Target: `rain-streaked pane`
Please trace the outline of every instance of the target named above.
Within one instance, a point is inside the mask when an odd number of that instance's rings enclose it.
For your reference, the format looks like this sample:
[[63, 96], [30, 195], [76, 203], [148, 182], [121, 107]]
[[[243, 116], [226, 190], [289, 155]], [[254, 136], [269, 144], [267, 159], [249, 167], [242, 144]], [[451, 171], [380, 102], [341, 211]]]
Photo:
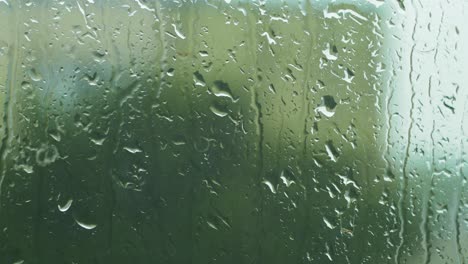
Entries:
[[0, 0], [0, 81], [0, 263], [104, 263], [237, 263], [370, 263], [421, 264], [468, 263], [468, 50], [467, 1], [373, 0], [252, 0], [195, 0], [191, 1], [161, 0]]

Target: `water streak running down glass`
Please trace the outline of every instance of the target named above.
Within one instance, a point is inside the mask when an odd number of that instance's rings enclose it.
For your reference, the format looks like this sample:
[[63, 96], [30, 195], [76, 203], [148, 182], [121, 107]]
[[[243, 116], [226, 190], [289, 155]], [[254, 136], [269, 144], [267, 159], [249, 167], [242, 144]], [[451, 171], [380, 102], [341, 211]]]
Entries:
[[0, 0], [0, 97], [0, 263], [15, 264], [87, 263], [260, 264], [290, 263], [417, 264], [468, 263], [468, 47], [468, 1], [376, 0], [272, 0], [268, 1], [226, 0], [165, 1], [161, 0]]

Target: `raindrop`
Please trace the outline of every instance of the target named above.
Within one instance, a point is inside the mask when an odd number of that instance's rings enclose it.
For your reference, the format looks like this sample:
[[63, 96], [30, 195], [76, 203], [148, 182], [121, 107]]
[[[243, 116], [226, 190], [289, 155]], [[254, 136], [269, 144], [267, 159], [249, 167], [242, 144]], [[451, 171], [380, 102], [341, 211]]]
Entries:
[[276, 194], [276, 190], [274, 185], [269, 181], [268, 180], [265, 180], [261, 182], [266, 185], [270, 191], [274, 194]]
[[171, 77], [173, 77], [175, 72], [175, 69], [173, 68], [171, 68], [167, 70], [167, 75]]
[[282, 170], [281, 175], [280, 173], [280, 178], [285, 185], [287, 186], [285, 187], [289, 187], [296, 182], [293, 180], [294, 176], [290, 170]]
[[322, 101], [320, 106], [315, 109], [315, 111], [319, 113], [324, 115], [329, 118], [330, 117], [334, 116], [337, 104], [334, 99], [333, 96], [327, 95], [322, 97]]
[[175, 24], [172, 24], [172, 26], [174, 30], [174, 31], [178, 37], [182, 39], [186, 39], [186, 36], [180, 32]]
[[103, 145], [103, 144], [106, 139], [106, 137], [96, 138], [94, 138], [90, 137], [91, 143], [92, 141], [95, 145], [99, 145], [99, 146]]
[[327, 227], [327, 228], [332, 229], [336, 228], [335, 227], [326, 217], [323, 217], [323, 220], [325, 224]]
[[60, 142], [61, 140], [61, 136], [59, 131], [55, 129], [51, 129], [50, 131], [49, 129], [49, 136], [55, 140], [56, 142]]
[[215, 230], [218, 230], [218, 228], [212, 223], [208, 221], [207, 220], [207, 225], [211, 228]]
[[217, 81], [214, 81], [214, 85], [211, 87], [211, 91], [215, 96], [220, 97], [226, 97], [230, 99], [232, 100], [230, 101], [236, 102], [237, 100], [238, 99], [234, 99], [230, 88], [228, 84], [228, 83], [219, 80], [215, 80]]
[[97, 226], [96, 224], [86, 223], [82, 222], [75, 218], [75, 222], [81, 227], [87, 230], [91, 230], [96, 228]]
[[332, 141], [330, 140], [326, 142], [325, 146], [327, 155], [329, 156], [330, 160], [333, 160], [331, 161], [336, 162], [339, 156], [339, 154], [334, 146]]
[[59, 153], [57, 147], [53, 145], [49, 145], [43, 144], [40, 149], [39, 148], [36, 152], [36, 161], [39, 166], [46, 166], [54, 162], [59, 157]]
[[142, 150], [138, 148], [124, 147], [123, 149], [129, 152], [130, 153], [134, 154], [137, 153], [141, 153], [142, 151]]
[[29, 71], [29, 75], [32, 81], [38, 82], [42, 80], [42, 76], [35, 68], [31, 68]]
[[62, 212], [67, 212], [70, 208], [72, 204], [73, 200], [71, 199], [69, 199], [64, 205], [60, 205], [59, 203], [58, 208], [61, 213]]
[[223, 117], [224, 117], [228, 115], [228, 112], [221, 108], [222, 107], [216, 104], [214, 104], [209, 107], [209, 108], [213, 114], [214, 113], [216, 116]]
[[322, 53], [326, 56], [324, 57], [328, 60], [334, 61], [332, 60], [337, 60], [337, 56], [336, 55], [337, 51], [336, 46], [332, 46], [332, 48], [331, 49], [330, 44], [327, 43], [327, 48], [323, 50], [322, 49]]
[[194, 72], [193, 77], [195, 85], [195, 86], [199, 86], [204, 87], [206, 84], [203, 76], [199, 71], [195, 71], [197, 72]]

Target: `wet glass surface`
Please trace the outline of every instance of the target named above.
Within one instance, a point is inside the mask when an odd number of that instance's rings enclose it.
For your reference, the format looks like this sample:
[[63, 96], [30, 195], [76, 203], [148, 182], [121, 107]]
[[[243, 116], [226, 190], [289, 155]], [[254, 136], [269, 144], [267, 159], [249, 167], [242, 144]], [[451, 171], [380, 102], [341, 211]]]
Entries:
[[466, 25], [467, 1], [279, 1], [206, 0], [202, 1], [123, 0], [33, 1], [0, 0], [0, 31], [0, 263], [234, 263], [425, 263], [468, 263], [468, 74], [468, 29]]

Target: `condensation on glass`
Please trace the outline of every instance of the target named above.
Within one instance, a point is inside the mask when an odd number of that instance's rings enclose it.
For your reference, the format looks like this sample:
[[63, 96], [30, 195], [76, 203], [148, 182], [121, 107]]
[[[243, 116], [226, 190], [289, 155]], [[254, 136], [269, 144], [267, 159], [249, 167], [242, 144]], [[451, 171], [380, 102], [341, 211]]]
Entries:
[[0, 263], [22, 263], [270, 263], [468, 263], [468, 52], [467, 1], [369, 0], [252, 1], [236, 0], [153, 1], [137, 0], [37, 0], [0, 0]]

